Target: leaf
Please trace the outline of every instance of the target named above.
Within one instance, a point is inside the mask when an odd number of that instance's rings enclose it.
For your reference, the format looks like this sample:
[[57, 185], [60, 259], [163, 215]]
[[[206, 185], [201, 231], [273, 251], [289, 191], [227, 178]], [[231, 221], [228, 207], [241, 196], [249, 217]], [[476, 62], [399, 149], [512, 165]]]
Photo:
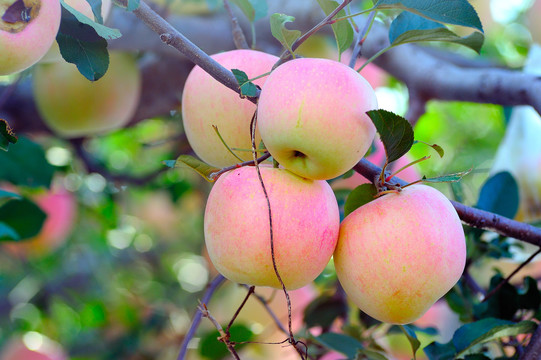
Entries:
[[372, 350], [364, 349], [359, 349], [357, 353], [355, 359], [356, 360], [388, 360], [388, 358], [384, 355], [378, 352]]
[[303, 319], [308, 329], [316, 326], [320, 326], [325, 329], [330, 327], [336, 318], [340, 317], [344, 318], [347, 316], [348, 308], [346, 303], [342, 300], [334, 296], [322, 295], [313, 300], [305, 309]]
[[103, 5], [101, 0], [86, 0], [89, 4], [91, 7], [96, 22], [100, 24], [103, 24], [102, 11], [102, 7]]
[[519, 309], [536, 310], [541, 306], [541, 295], [538, 288], [537, 281], [531, 277], [529, 276], [524, 278], [524, 288], [518, 292], [519, 294]]
[[465, 352], [470, 348], [476, 345], [498, 339], [502, 337], [513, 336], [521, 334], [527, 334], [532, 332], [536, 329], [537, 325], [534, 321], [523, 321], [516, 323], [510, 321], [492, 318], [488, 318], [461, 326], [453, 335], [452, 342], [457, 351], [457, 356], [459, 356]]
[[16, 143], [18, 138], [17, 137], [5, 119], [0, 119], [0, 149], [6, 151], [7, 151], [10, 143], [15, 144]]
[[508, 218], [514, 218], [518, 210], [519, 204], [519, 191], [517, 182], [509, 172], [505, 171], [496, 174], [489, 178], [484, 184], [481, 189], [478, 201], [476, 207], [480, 209], [495, 213]]
[[136, 10], [139, 6], [140, 4], [140, 0], [127, 0], [127, 5], [126, 9], [131, 12], [132, 11]]
[[[348, 21], [339, 21], [331, 24], [336, 41], [339, 53], [341, 54], [350, 47], [353, 42], [354, 38], [354, 32], [351, 23]], [[326, 15], [328, 15], [334, 11], [339, 5], [338, 1], [330, 0], [317, 0], [320, 6]], [[343, 9], [337, 13], [337, 17], [343, 17], [347, 15], [344, 9]]]
[[56, 39], [60, 48], [60, 52], [65, 61], [76, 65], [81, 74], [91, 81], [95, 81], [101, 78], [107, 71], [109, 64], [109, 58], [107, 50], [107, 41], [96, 33], [94, 29], [88, 25], [79, 22], [75, 16], [63, 8], [62, 11], [62, 21]]
[[413, 358], [415, 358], [415, 355], [421, 344], [416, 335], [413, 329], [407, 325], [401, 325], [400, 328], [403, 332], [407, 338], [411, 346], [412, 350]]
[[471, 169], [461, 172], [454, 173], [452, 174], [448, 174], [431, 178], [427, 178], [423, 176], [422, 181], [425, 182], [433, 183], [442, 182], [456, 182], [460, 181], [463, 177], [470, 173], [473, 169], [474, 168], [469, 168]]
[[19, 239], [25, 239], [33, 237], [39, 233], [46, 218], [46, 214], [33, 202], [24, 198], [9, 201], [0, 207], [0, 222], [7, 226], [17, 233]]
[[41, 146], [21, 136], [16, 144], [11, 146], [9, 152], [0, 152], [0, 179], [10, 182], [15, 185], [22, 185], [32, 187], [38, 187], [42, 186], [49, 187], [54, 173], [54, 167], [47, 162], [44, 151]]
[[291, 47], [294, 41], [300, 37], [301, 33], [299, 30], [289, 30], [285, 27], [285, 23], [292, 22], [296, 19], [294, 17], [279, 13], [274, 13], [276, 14], [271, 15], [270, 20], [271, 32], [274, 37], [292, 54], [294, 54]]
[[315, 336], [315, 340], [324, 346], [328, 348], [344, 354], [350, 358], [354, 358], [359, 350], [364, 348], [361, 342], [354, 338], [350, 336], [344, 334], [328, 332], [316, 337]]
[[[208, 359], [221, 359], [226, 358], [229, 353], [225, 344], [216, 339], [221, 335], [217, 330], [212, 330], [203, 335], [199, 344], [199, 354]], [[250, 328], [243, 324], [233, 324], [230, 329], [231, 341], [237, 342], [240, 344], [236, 344], [235, 349], [242, 349], [246, 344], [241, 343], [251, 341], [254, 339], [255, 335], [250, 329]]]
[[438, 41], [456, 43], [470, 48], [479, 53], [484, 41], [484, 37], [481, 33], [475, 32], [467, 37], [460, 37], [439, 23], [427, 19], [421, 16], [408, 12], [402, 12], [392, 23], [389, 30], [389, 37], [391, 45], [395, 46], [406, 43], [432, 41]]
[[0, 199], [5, 198], [21, 199], [22, 197], [18, 194], [1, 189], [0, 190]]
[[2, 222], [0, 222], [0, 241], [5, 241], [7, 240], [12, 241], [16, 241], [20, 240], [20, 238], [16, 231], [12, 228], [6, 224]]
[[373, 184], [370, 183], [357, 186], [348, 196], [344, 205], [344, 216], [347, 216], [358, 208], [366, 204], [374, 199], [374, 197], [377, 193], [377, 189]]
[[378, 110], [372, 110], [367, 112], [368, 115], [372, 120], [379, 134], [385, 149], [388, 163], [397, 160], [409, 151], [413, 143], [413, 130], [410, 123], [404, 118], [389, 111], [380, 109]]
[[249, 81], [249, 79], [246, 73], [240, 70], [236, 69], [231, 70], [235, 77], [239, 85], [240, 90], [242, 96], [254, 97], [257, 96], [257, 90], [258, 90], [255, 84]]
[[[79, 12], [72, 7], [67, 4], [64, 0], [60, 0], [63, 7], [77, 19], [79, 23], [92, 27], [99, 36], [107, 40], [111, 40], [119, 38], [122, 36], [119, 30], [111, 28], [95, 22]], [[64, 21], [64, 9], [62, 12], [62, 21]]]
[[427, 356], [429, 360], [449, 360], [453, 359], [456, 352], [456, 350], [452, 343], [450, 342], [443, 344], [437, 342], [433, 342], [427, 346], [423, 350]]
[[220, 168], [215, 168], [192, 156], [188, 155], [181, 155], [175, 160], [167, 160], [162, 162], [168, 167], [175, 168], [181, 167], [183, 168], [188, 167], [194, 170], [202, 176], [206, 180], [214, 183], [215, 179], [210, 177], [210, 175], [221, 170]]
[[238, 6], [250, 22], [251, 23], [264, 17], [267, 15], [268, 8], [266, 0], [229, 0], [233, 3]]
[[409, 11], [416, 14], [438, 22], [469, 27], [483, 32], [482, 24], [477, 13], [471, 4], [466, 0], [381, 0], [377, 0], [374, 7], [377, 9], [401, 9]]

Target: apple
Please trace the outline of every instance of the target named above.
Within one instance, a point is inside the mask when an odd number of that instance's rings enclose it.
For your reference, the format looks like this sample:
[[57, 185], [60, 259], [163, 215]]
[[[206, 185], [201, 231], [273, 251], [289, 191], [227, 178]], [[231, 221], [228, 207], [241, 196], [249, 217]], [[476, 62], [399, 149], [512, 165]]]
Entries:
[[[213, 125], [217, 127], [226, 144], [231, 148], [251, 149], [251, 143], [250, 122], [257, 107], [247, 99], [242, 99], [237, 93], [221, 84], [196, 65], [190, 73], [185, 83], [182, 98], [182, 113], [184, 129], [188, 140], [194, 151], [202, 160], [216, 167], [224, 167], [239, 163], [239, 160], [230, 154], [215, 132]], [[244, 71], [250, 79], [269, 72], [278, 60], [276, 56], [253, 50], [234, 50], [213, 55], [211, 57], [227, 69], [238, 69]], [[253, 159], [250, 151], [236, 151], [237, 155], [244, 160]], [[256, 85], [263, 86], [266, 76], [253, 81]], [[256, 145], [259, 145], [259, 134], [256, 138]]]
[[64, 243], [71, 232], [75, 220], [77, 207], [73, 194], [62, 188], [58, 188], [50, 191], [37, 194], [31, 198], [44, 211], [47, 216], [39, 234], [33, 238], [14, 243], [5, 243], [5, 249], [10, 252], [25, 257], [37, 257], [46, 255], [60, 247]]
[[[44, 56], [55, 40], [60, 25], [61, 13], [61, 8], [59, 0], [24, 0], [24, 7], [29, 10], [22, 15], [21, 11], [13, 12], [13, 22], [7, 22], [5, 19], [7, 9], [17, 1], [15, 0], [0, 0], [0, 55], [0, 75], [7, 75], [24, 70], [36, 63]], [[28, 19], [21, 19], [22, 16], [28, 16]]]
[[[284, 169], [265, 166], [260, 166], [261, 174], [271, 203], [275, 260], [280, 275], [287, 289], [297, 289], [313, 281], [325, 268], [335, 248], [339, 229], [339, 212], [336, 198], [327, 182], [310, 180], [299, 177]], [[271, 252], [270, 233], [267, 202], [255, 167], [241, 167], [222, 175], [217, 181], [209, 194], [204, 217], [204, 230], [205, 240], [210, 259], [219, 272], [227, 278], [235, 282], [259, 286], [281, 288], [273, 267]]]
[[338, 62], [325, 59], [300, 58], [288, 62], [275, 69], [268, 78], [260, 95], [257, 114], [258, 127], [264, 144], [271, 154], [283, 167], [300, 176], [318, 180], [325, 180], [337, 177], [353, 167], [364, 155], [372, 143], [376, 130], [366, 112], [377, 107], [376, 96], [370, 84], [359, 74], [347, 66]]
[[[91, 7], [87, 0], [65, 0], [66, 4], [78, 11], [82, 14], [91, 19], [94, 20], [94, 15]], [[51, 47], [43, 57], [40, 61], [40, 63], [44, 63], [57, 62], [63, 61], [58, 44], [55, 40]], [[111, 11], [112, 7], [112, 0], [102, 0], [101, 11], [102, 18], [105, 23]]]
[[533, 4], [527, 13], [528, 24], [531, 34], [534, 43], [541, 44], [541, 24], [539, 20], [539, 15], [541, 12], [541, 0], [535, 0]]
[[37, 107], [46, 124], [57, 134], [66, 138], [72, 138], [100, 134], [122, 127], [127, 124], [134, 114], [138, 104], [141, 90], [141, 77], [135, 58], [129, 53], [110, 52], [110, 64], [107, 72], [99, 81], [91, 82], [79, 73], [75, 65], [64, 62], [41, 64], [36, 67], [33, 78], [33, 89]]
[[400, 192], [384, 195], [360, 207], [350, 214], [341, 224], [339, 240], [334, 255], [334, 260], [337, 276], [346, 293], [361, 310], [380, 321], [396, 324], [405, 324], [413, 322], [420, 317], [459, 280], [465, 266], [466, 254], [465, 237], [459, 217], [448, 199], [438, 191], [426, 185], [411, 185]]
[[27, 332], [22, 338], [14, 337], [7, 342], [0, 353], [0, 359], [5, 360], [68, 360], [68, 356], [59, 344], [36, 332]]

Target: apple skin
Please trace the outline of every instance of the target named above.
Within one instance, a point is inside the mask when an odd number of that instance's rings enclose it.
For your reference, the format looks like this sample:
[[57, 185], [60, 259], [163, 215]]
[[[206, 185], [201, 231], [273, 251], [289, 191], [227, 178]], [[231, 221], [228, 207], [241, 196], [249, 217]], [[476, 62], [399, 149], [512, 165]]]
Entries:
[[41, 346], [38, 348], [33, 350], [29, 349], [21, 338], [15, 338], [15, 337], [8, 341], [0, 353], [0, 359], [3, 360], [68, 360], [68, 357], [60, 346], [60, 345], [53, 341], [42, 336], [43, 337]]
[[300, 58], [288, 62], [275, 69], [268, 78], [259, 98], [258, 113], [258, 124], [261, 137], [266, 147], [275, 159], [285, 168], [302, 177], [319, 180], [325, 180], [337, 177], [353, 167], [364, 155], [372, 143], [376, 130], [366, 111], [378, 108], [376, 97], [371, 85], [358, 73], [341, 63], [325, 59]]
[[334, 261], [337, 275], [348, 296], [367, 314], [381, 321], [396, 324], [405, 324], [413, 322], [420, 317], [459, 280], [465, 266], [466, 254], [465, 237], [459, 217], [448, 199], [438, 191], [426, 185], [413, 185], [404, 189], [398, 194], [393, 193], [382, 196], [360, 207], [345, 218], [340, 227], [340, 236], [334, 256]]
[[66, 240], [72, 230], [76, 215], [77, 207], [75, 198], [73, 194], [63, 189], [56, 189], [49, 192], [41, 193], [32, 197], [32, 200], [46, 213], [47, 217], [39, 234], [33, 238], [16, 243], [6, 243], [4, 248], [8, 251], [19, 256], [33, 258], [43, 256], [48, 254], [60, 247]]
[[1, 19], [6, 9], [14, 3], [14, 0], [0, 0], [0, 55], [0, 75], [7, 75], [19, 72], [28, 68], [37, 62], [44, 56], [55, 40], [59, 28], [61, 16], [61, 6], [59, 0], [25, 0], [25, 5], [34, 9], [39, 5], [39, 9], [35, 15], [35, 10], [31, 11], [31, 15], [32, 19], [28, 22], [19, 21], [15, 27], [18, 30], [13, 30], [13, 27]]
[[[327, 182], [310, 180], [299, 177], [284, 169], [260, 166], [261, 173], [271, 203], [275, 259], [279, 273], [287, 289], [297, 289], [313, 281], [323, 270], [329, 261], [335, 248], [339, 229], [339, 212], [336, 198]], [[282, 288], [273, 269], [270, 244], [270, 234], [267, 203], [255, 167], [243, 167], [231, 171], [221, 176], [216, 182], [209, 195], [204, 216], [204, 228], [205, 240], [210, 259], [219, 272], [227, 278], [235, 282], [259, 286]]]
[[[242, 99], [237, 93], [221, 84], [196, 65], [190, 73], [185, 83], [182, 98], [182, 113], [184, 129], [189, 142], [197, 156], [207, 163], [216, 167], [226, 167], [240, 162], [239, 160], [229, 153], [217, 135], [212, 125], [216, 125], [225, 142], [229, 147], [245, 149], [251, 149], [250, 123], [257, 106], [246, 99]], [[270, 71], [272, 67], [279, 59], [275, 56], [252, 50], [235, 50], [212, 55], [211, 57], [227, 69], [238, 69], [244, 71], [250, 79]], [[252, 159], [252, 152], [236, 152], [238, 156], [244, 160]], [[262, 87], [267, 77], [252, 81], [257, 85]], [[257, 133], [255, 146], [259, 145], [260, 138]]]
[[46, 124], [58, 135], [67, 138], [73, 138], [101, 134], [122, 127], [127, 124], [134, 114], [138, 104], [141, 91], [141, 76], [135, 59], [131, 54], [114, 52], [110, 52], [110, 64], [106, 74], [99, 81], [91, 82], [79, 73], [75, 65], [64, 62], [41, 64], [35, 68], [33, 79], [33, 89], [37, 107]]

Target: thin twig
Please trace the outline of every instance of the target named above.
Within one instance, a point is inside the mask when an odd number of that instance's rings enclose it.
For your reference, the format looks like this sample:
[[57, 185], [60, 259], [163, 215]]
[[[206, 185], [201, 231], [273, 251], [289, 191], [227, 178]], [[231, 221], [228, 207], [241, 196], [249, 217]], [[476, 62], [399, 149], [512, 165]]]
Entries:
[[210, 313], [208, 309], [204, 303], [201, 303], [198, 307], [198, 311], [203, 315], [201, 316], [207, 318], [211, 321], [218, 331], [220, 335], [218, 339], [219, 341], [224, 343], [229, 351], [236, 360], [240, 360], [239, 356], [234, 348], [234, 346], [230, 340], [230, 334], [228, 328], [225, 332], [222, 327], [219, 323]]
[[523, 268], [533, 260], [537, 255], [541, 253], [541, 248], [534, 253], [503, 280], [493, 289], [486, 295], [482, 301], [483, 302], [487, 301], [490, 298], [496, 294], [503, 286], [509, 282], [511, 278], [515, 275]]
[[[257, 112], [254, 112], [250, 125], [252, 145], [252, 153], [254, 162], [258, 176], [267, 204], [269, 221], [270, 241], [272, 263], [274, 271], [286, 297], [288, 312], [288, 319], [289, 341], [292, 345], [296, 344], [292, 328], [292, 317], [291, 302], [289, 294], [279, 272], [276, 262], [274, 243], [274, 237], [272, 215], [270, 200], [265, 186], [257, 160], [257, 156], [255, 140], [255, 134], [257, 122]], [[302, 354], [301, 357], [304, 360], [304, 356]]]
[[[177, 360], [184, 360], [186, 356], [188, 349], [188, 345], [192, 338], [194, 337], [202, 318], [202, 312], [198, 309], [195, 315], [189, 330], [186, 334], [182, 343], [179, 355], [178, 354]], [[226, 279], [220, 274], [219, 274], [207, 285], [207, 289], [202, 298], [201, 302], [205, 304], [209, 302], [212, 296], [217, 289]]]
[[255, 286], [250, 286], [252, 287], [249, 287], [247, 294], [244, 299], [240, 306], [237, 309], [235, 313], [229, 323], [226, 331], [229, 333], [231, 327], [236, 319], [240, 313], [240, 312], [250, 297], [254, 292], [255, 290]]
[[[318, 31], [325, 26], [333, 23], [332, 18], [353, 0], [344, 0], [342, 3], [319, 23], [300, 37], [293, 42], [291, 49], [293, 52], [305, 41], [312, 35]], [[286, 49], [282, 54], [279, 59], [277, 63], [273, 66], [273, 70], [274, 69], [289, 59], [292, 54]]]
[[361, 51], [362, 45], [367, 34], [375, 17], [376, 13], [376, 11], [372, 11], [374, 12], [371, 12], [368, 19], [363, 28], [359, 33], [353, 49], [349, 64], [349, 68], [350, 67], [354, 69], [357, 58], [362, 54]]
[[233, 13], [229, 4], [229, 0], [223, 0], [223, 4], [230, 18], [232, 26], [233, 41], [237, 49], [248, 49], [249, 47], [245, 36], [243, 31], [240, 26], [236, 17]]

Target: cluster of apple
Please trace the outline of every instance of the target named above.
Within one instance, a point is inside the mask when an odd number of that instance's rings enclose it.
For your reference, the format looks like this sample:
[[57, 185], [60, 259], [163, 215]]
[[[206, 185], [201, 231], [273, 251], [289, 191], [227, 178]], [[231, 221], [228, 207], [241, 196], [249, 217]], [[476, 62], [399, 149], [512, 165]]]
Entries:
[[[240, 162], [225, 147], [236, 150], [240, 159], [250, 160], [252, 144], [250, 123], [255, 111], [257, 122], [256, 143], [262, 140], [266, 148], [280, 166], [261, 165], [259, 169], [266, 191], [264, 191], [256, 167], [248, 166], [235, 168], [218, 178], [207, 200], [204, 223], [205, 240], [210, 259], [219, 272], [232, 281], [259, 286], [281, 287], [276, 271], [287, 289], [299, 288], [313, 281], [323, 270], [333, 255], [337, 275], [346, 292], [361, 309], [377, 319], [391, 323], [409, 323], [418, 318], [457, 282], [463, 271], [466, 255], [464, 233], [458, 216], [451, 204], [440, 192], [428, 186], [414, 185], [397, 192], [381, 196], [351, 213], [341, 224], [336, 198], [327, 181], [345, 173], [364, 156], [374, 139], [376, 130], [366, 112], [377, 107], [374, 91], [365, 79], [349, 67], [331, 60], [301, 58], [287, 62], [254, 82], [262, 88], [257, 107], [216, 81], [198, 67], [194, 68], [186, 81], [182, 101], [183, 122], [187, 137], [197, 155], [206, 162], [217, 167], [227, 167]], [[211, 56], [227, 69], [240, 69], [252, 78], [268, 73], [279, 58], [253, 50], [235, 50]], [[217, 136], [213, 125], [217, 127], [221, 137]]]
[[[90, 82], [80, 74], [75, 66], [64, 61], [61, 56], [55, 38], [58, 32], [61, 18], [61, 6], [59, 0], [1, 0], [0, 6], [0, 76], [16, 73], [26, 69], [35, 64], [33, 75], [33, 89], [37, 107], [44, 121], [54, 132], [63, 137], [70, 138], [99, 134], [122, 127], [131, 119], [137, 107], [141, 90], [141, 76], [134, 57], [128, 53], [110, 52], [108, 72], [98, 81]], [[94, 19], [91, 7], [86, 0], [66, 0], [67, 4], [89, 18]], [[102, 4], [102, 17], [106, 19], [111, 9], [112, 1], [106, 0]], [[22, 19], [23, 13], [29, 13], [28, 17]], [[24, 11], [20, 11], [21, 2], [24, 4]]]

